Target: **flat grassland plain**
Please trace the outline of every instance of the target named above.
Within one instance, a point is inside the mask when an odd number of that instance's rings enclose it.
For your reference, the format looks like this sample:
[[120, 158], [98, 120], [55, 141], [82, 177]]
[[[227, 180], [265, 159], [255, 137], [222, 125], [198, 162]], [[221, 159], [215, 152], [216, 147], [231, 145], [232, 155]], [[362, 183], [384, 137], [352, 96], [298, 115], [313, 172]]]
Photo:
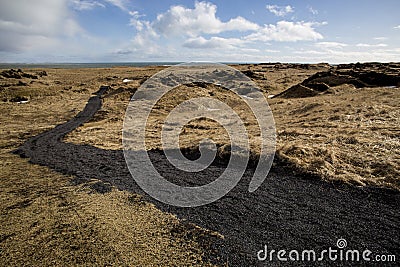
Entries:
[[[0, 75], [0, 150], [1, 163], [0, 184], [1, 211], [0, 247], [0, 265], [71, 265], [80, 264], [154, 266], [210, 266], [230, 262], [213, 256], [214, 245], [224, 238], [220, 233], [186, 222], [146, 201], [138, 194], [119, 190], [90, 177], [79, 183], [74, 182], [74, 177], [61, 174], [46, 167], [32, 164], [27, 159], [11, 153], [29, 138], [68, 121], [81, 111], [92, 94], [103, 85], [111, 86], [102, 97], [103, 105], [93, 118], [67, 135], [63, 141], [80, 145], [84, 144], [107, 150], [121, 150], [123, 121], [129, 100], [141, 83], [165, 67], [149, 66], [82, 69], [45, 69], [3, 70]], [[395, 195], [400, 188], [400, 64], [367, 63], [331, 66], [327, 64], [270, 64], [232, 65], [252, 79], [264, 93], [273, 112], [277, 131], [277, 148], [274, 168], [283, 168], [289, 172], [336, 185], [345, 183], [355, 187], [370, 187], [386, 188]], [[148, 122], [146, 145], [149, 149], [160, 149], [160, 137], [162, 122], [173, 108], [184, 100], [201, 96], [211, 96], [230, 104], [247, 123], [253, 156], [256, 161], [259, 136], [256, 122], [234, 94], [214, 85], [181, 85], [160, 100]], [[224, 159], [228, 136], [222, 127], [210, 120], [194, 120], [185, 126], [180, 137], [181, 148], [195, 151], [199, 141], [205, 137], [213, 139], [219, 148], [218, 156]]]

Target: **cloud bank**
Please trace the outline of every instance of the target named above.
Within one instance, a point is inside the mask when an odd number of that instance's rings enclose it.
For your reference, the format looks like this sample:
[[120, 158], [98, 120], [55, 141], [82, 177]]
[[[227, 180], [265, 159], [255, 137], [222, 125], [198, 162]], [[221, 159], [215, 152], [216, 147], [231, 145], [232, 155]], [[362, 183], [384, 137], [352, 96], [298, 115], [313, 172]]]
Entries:
[[161, 9], [156, 5], [149, 7], [130, 0], [12, 0], [0, 0], [0, 60], [26, 62], [31, 58], [35, 61], [163, 61], [204, 60], [231, 61], [270, 61], [311, 62], [324, 61], [335, 62], [396, 60], [400, 55], [395, 34], [400, 29], [400, 25], [386, 24], [387, 29], [371, 33], [369, 38], [357, 36], [344, 37], [334, 31], [336, 21], [331, 21], [329, 26], [325, 28], [326, 22], [318, 22], [318, 18], [324, 14], [323, 5], [317, 5], [318, 10], [311, 6], [271, 5], [261, 4], [259, 10], [232, 14], [228, 9], [207, 1], [193, 2], [193, 6], [174, 5]]
[[[144, 54], [150, 48], [156, 49], [161, 40], [165, 44], [179, 40], [183, 48], [200, 50], [219, 49], [256, 51], [257, 48], [251, 47], [257, 44], [265, 44], [270, 41], [277, 42], [286, 42], [311, 41], [323, 39], [322, 34], [316, 31], [315, 27], [322, 25], [318, 23], [300, 21], [296, 22], [282, 20], [274, 24], [260, 25], [240, 16], [223, 21], [217, 17], [217, 6], [208, 2], [196, 2], [193, 8], [188, 8], [180, 5], [172, 6], [165, 12], [158, 14], [156, 18], [152, 21], [147, 20], [137, 12], [131, 12], [131, 20], [130, 24], [135, 27], [137, 33], [132, 42], [133, 47], [132, 52], [141, 50]], [[293, 12], [293, 8], [289, 6], [282, 8], [273, 6], [270, 9], [275, 11], [278, 16]], [[230, 32], [235, 33], [235, 37], [224, 37]]]
[[0, 11], [0, 51], [23, 51], [57, 43], [58, 38], [62, 36], [73, 36], [81, 32], [81, 28], [71, 15], [68, 6], [68, 0], [36, 0], [33, 5], [32, 1], [26, 0], [8, 1], [2, 0]]

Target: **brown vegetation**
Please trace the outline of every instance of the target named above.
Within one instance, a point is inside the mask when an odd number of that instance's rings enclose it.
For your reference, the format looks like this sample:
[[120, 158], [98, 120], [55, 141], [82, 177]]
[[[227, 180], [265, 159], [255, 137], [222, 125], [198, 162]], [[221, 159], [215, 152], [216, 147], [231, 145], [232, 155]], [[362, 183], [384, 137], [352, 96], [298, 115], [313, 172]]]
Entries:
[[[0, 163], [1, 167], [0, 180], [0, 225], [0, 266], [60, 266], [70, 265], [175, 266], [181, 265], [192, 266], [211, 266], [206, 257], [213, 239], [221, 239], [220, 235], [179, 220], [173, 215], [161, 212], [153, 205], [143, 201], [139, 195], [112, 189], [103, 194], [97, 193], [99, 184], [94, 176], [90, 182], [76, 186], [71, 183], [73, 178], [65, 176], [43, 167], [31, 164], [26, 160], [10, 153], [28, 138], [67, 121], [81, 110], [92, 93], [109, 78], [109, 70], [50, 70], [36, 80], [30, 77], [1, 77], [0, 82], [1, 136], [0, 149]], [[20, 103], [11, 101], [17, 96], [29, 99], [29, 103]], [[115, 69], [113, 75], [128, 75], [131, 71]], [[40, 70], [30, 70], [23, 73], [36, 73]], [[18, 85], [17, 79], [28, 85]]]
[[[387, 64], [343, 65], [330, 69], [325, 64], [315, 65], [298, 65], [260, 64], [234, 66], [252, 76], [266, 96], [276, 95], [268, 100], [273, 112], [276, 125], [278, 139], [276, 156], [279, 162], [291, 167], [296, 171], [331, 181], [342, 181], [361, 185], [380, 186], [400, 189], [399, 173], [400, 160], [399, 121], [400, 116], [398, 106], [399, 92], [396, 75], [398, 69]], [[126, 84], [114, 86], [109, 95], [104, 98], [104, 105], [93, 121], [86, 124], [68, 136], [67, 140], [79, 143], [87, 143], [107, 149], [122, 149], [122, 137], [121, 132], [125, 109], [131, 95], [139, 85], [139, 81]], [[162, 123], [169, 110], [184, 100], [197, 96], [211, 96], [224, 101], [232, 106], [244, 120], [250, 134], [251, 146], [256, 155], [259, 142], [259, 132], [255, 119], [233, 94], [210, 84], [205, 88], [189, 86], [181, 86], [162, 99], [150, 117], [146, 141], [148, 148], [160, 148], [160, 132]], [[229, 141], [224, 129], [213, 121], [201, 121], [196, 120], [187, 125], [180, 137], [181, 148], [196, 147], [199, 141], [206, 137], [213, 139], [221, 147]], [[384, 74], [377, 76], [378, 70]]]
[[[210, 265], [205, 257], [213, 238], [223, 238], [217, 234], [180, 221], [173, 215], [160, 212], [152, 205], [142, 201], [140, 196], [112, 189], [103, 194], [96, 193], [97, 180], [77, 186], [71, 185], [71, 178], [33, 164], [10, 153], [28, 138], [66, 121], [78, 113], [84, 106], [89, 96], [101, 86], [110, 84], [111, 88], [103, 98], [103, 106], [93, 119], [67, 136], [66, 141], [93, 145], [106, 149], [121, 149], [121, 131], [126, 108], [131, 96], [144, 80], [158, 71], [163, 67], [125, 68], [103, 69], [62, 69], [7, 71], [0, 74], [1, 148], [1, 220], [0, 241], [1, 265], [113, 264], [122, 265]], [[379, 186], [400, 189], [400, 130], [398, 64], [339, 65], [333, 68], [325, 64], [313, 65], [283, 64], [235, 65], [254, 80], [265, 94], [273, 111], [278, 135], [276, 167], [283, 167], [329, 181], [342, 181], [359, 185]], [[246, 123], [250, 134], [253, 151], [257, 151], [258, 129], [255, 120], [232, 93], [212, 85], [202, 86], [184, 85], [162, 99], [150, 118], [148, 130], [148, 148], [160, 148], [159, 135], [163, 119], [173, 106], [193, 96], [212, 96], [233, 106]], [[220, 157], [226, 157], [227, 134], [214, 120], [193, 120], [185, 127], [180, 140], [182, 149], [193, 149], [203, 137], [214, 139], [221, 148]], [[132, 80], [124, 83], [125, 78]]]

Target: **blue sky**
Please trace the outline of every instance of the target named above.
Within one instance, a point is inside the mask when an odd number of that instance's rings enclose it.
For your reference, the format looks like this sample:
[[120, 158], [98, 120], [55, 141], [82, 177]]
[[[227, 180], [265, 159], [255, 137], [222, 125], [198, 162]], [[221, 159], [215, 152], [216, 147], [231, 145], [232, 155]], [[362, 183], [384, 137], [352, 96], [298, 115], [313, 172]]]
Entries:
[[0, 62], [112, 62], [153, 61], [208, 61], [231, 62], [321, 62], [338, 63], [376, 61], [400, 61], [400, 0], [383, 0], [379, 1], [365, 0], [330, 1], [326, 0], [284, 1], [261, 0], [253, 1], [244, 1], [212, 0], [208, 1], [104, 0], [0, 0]]

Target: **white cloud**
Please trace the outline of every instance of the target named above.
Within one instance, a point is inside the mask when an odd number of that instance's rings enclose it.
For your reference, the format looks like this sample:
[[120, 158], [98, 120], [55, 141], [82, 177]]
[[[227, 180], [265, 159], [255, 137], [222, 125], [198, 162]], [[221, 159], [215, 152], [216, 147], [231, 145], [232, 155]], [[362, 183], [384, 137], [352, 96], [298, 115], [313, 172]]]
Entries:
[[131, 16], [130, 21], [131, 26], [135, 27], [137, 33], [131, 41], [125, 48], [121, 49], [117, 49], [114, 53], [120, 55], [126, 55], [135, 53], [137, 55], [141, 58], [145, 56], [158, 54], [161, 50], [165, 52], [165, 46], [163, 50], [157, 43], [159, 36], [154, 30], [150, 22], [141, 18], [146, 16], [141, 14], [137, 11], [130, 11], [129, 14]]
[[337, 63], [366, 62], [376, 61], [383, 62], [388, 62], [393, 61], [394, 58], [398, 58], [400, 55], [400, 51], [392, 50], [383, 50], [379, 49], [370, 51], [355, 51], [350, 49], [342, 50], [330, 50], [323, 51], [313, 50], [309, 50], [293, 52], [298, 55], [291, 58], [291, 61], [295, 60], [299, 61], [308, 62], [329, 62], [333, 64]]
[[222, 22], [216, 15], [217, 7], [213, 4], [205, 2], [196, 2], [194, 10], [180, 6], [173, 6], [166, 12], [158, 15], [155, 21], [152, 22], [152, 26], [155, 31], [165, 36], [187, 35], [194, 37], [202, 33], [209, 34], [216, 34], [225, 31], [243, 31], [256, 30], [259, 26], [241, 17], [233, 18], [226, 22]]
[[317, 15], [319, 13], [318, 10], [315, 9], [311, 6], [308, 7], [309, 12], [313, 14], [313, 15]]
[[106, 2], [119, 8], [124, 11], [129, 12], [128, 7], [127, 7], [129, 3], [129, 0], [103, 0]]
[[[254, 31], [260, 28], [260, 26], [241, 17], [233, 18], [225, 22], [216, 17], [217, 7], [211, 3], [203, 2], [196, 2], [194, 8], [192, 9], [181, 6], [172, 6], [165, 12], [158, 15], [154, 21], [145, 20], [143, 15], [136, 11], [128, 12], [131, 16], [130, 25], [134, 27], [137, 32], [132, 41], [132, 49], [127, 49], [121, 50], [125, 54], [127, 50], [138, 53], [147, 53], [148, 50], [156, 51], [157, 49], [164, 50], [173, 42], [176, 49], [176, 41], [180, 38], [184, 39], [182, 46], [188, 48], [197, 49], [226, 48], [233, 49], [238, 45], [245, 42], [239, 38], [225, 38], [213, 36], [208, 39], [201, 36], [203, 34], [216, 34], [228, 31]], [[162, 39], [164, 49], [160, 49], [159, 43]], [[171, 51], [173, 46], [169, 46]]]
[[[338, 63], [365, 62], [369, 62], [373, 61], [380, 62], [386, 62], [395, 61], [395, 59], [400, 57], [400, 48], [389, 48], [384, 45], [371, 45], [367, 44], [349, 45], [344, 44], [342, 47], [341, 42], [334, 46], [335, 42], [323, 42], [321, 44], [327, 43], [330, 45], [319, 45], [320, 43], [313, 45], [314, 49], [309, 50], [305, 49], [300, 49], [293, 52], [291, 61], [295, 60], [301, 62], [328, 62], [333, 64]], [[364, 48], [377, 47], [374, 49], [359, 49]]]
[[191, 38], [185, 41], [183, 45], [184, 47], [191, 48], [211, 49], [216, 48], [222, 48], [226, 49], [235, 47], [235, 45], [239, 45], [243, 43], [243, 40], [242, 40], [235, 38], [231, 38], [211, 37], [210, 39], [206, 39], [200, 36], [200, 37]]
[[148, 22], [140, 19], [142, 17], [144, 17], [144, 15], [142, 15], [137, 11], [130, 11], [129, 14], [130, 16], [131, 14], [130, 25], [135, 27], [138, 31], [142, 31], [144, 29], [145, 25], [148, 25]]
[[281, 51], [278, 50], [268, 49], [263, 50], [267, 53], [278, 53]]
[[387, 37], [375, 37], [372, 39], [379, 41], [384, 41], [388, 39]]
[[370, 44], [360, 43], [355, 46], [360, 47], [386, 47], [389, 45], [381, 43], [379, 44]]
[[91, 10], [97, 7], [101, 7], [104, 8], [105, 6], [105, 5], [97, 1], [81, 0], [70, 0], [70, 2], [73, 8], [79, 11], [87, 10]]
[[76, 10], [80, 11], [87, 10], [91, 10], [97, 7], [105, 8], [107, 6], [104, 4], [109, 4], [109, 5], [117, 7], [123, 11], [128, 12], [129, 12], [128, 4], [129, 6], [129, 0], [103, 0], [99, 1], [95, 0], [68, 0], [73, 8]]
[[[313, 22], [295, 22], [281, 21], [276, 24], [266, 25], [262, 26], [247, 20], [242, 17], [233, 18], [226, 21], [222, 21], [216, 16], [217, 6], [211, 3], [205, 2], [196, 2], [194, 8], [189, 8], [182, 6], [172, 6], [165, 12], [157, 15], [156, 19], [152, 21], [148, 21], [138, 11], [128, 12], [131, 16], [130, 23], [136, 30], [136, 34], [131, 42], [131, 46], [115, 51], [120, 55], [134, 54], [140, 56], [147, 54], [151, 51], [156, 55], [170, 53], [174, 52], [176, 56], [181, 56], [185, 53], [197, 58], [205, 52], [211, 56], [219, 51], [219, 55], [226, 54], [221, 49], [229, 51], [232, 54], [238, 51], [245, 53], [262, 53], [260, 49], [260, 45], [269, 45], [266, 41], [303, 41], [318, 40], [324, 37], [313, 28], [327, 23], [323, 22], [321, 23]], [[227, 38], [217, 35], [228, 31], [244, 32], [235, 38]], [[279, 53], [279, 51], [271, 48], [267, 53]], [[189, 50], [197, 50], [196, 54], [191, 54]], [[182, 47], [189, 49], [182, 50]]]
[[42, 48], [53, 45], [60, 37], [71, 37], [84, 32], [69, 12], [68, 5], [68, 0], [61, 0], [57, 1], [51, 0], [37, 0], [34, 4], [29, 0], [20, 0], [18, 1], [2, 1], [0, 12], [0, 34], [2, 37], [0, 40], [0, 51], [8, 51], [12, 52], [18, 51], [29, 50], [37, 47]]
[[[261, 26], [242, 17], [233, 18], [226, 21], [222, 21], [216, 16], [217, 6], [211, 3], [205, 2], [196, 2], [194, 8], [189, 8], [182, 6], [172, 6], [165, 12], [157, 15], [156, 19], [152, 21], [145, 20], [141, 14], [137, 11], [129, 12], [131, 16], [130, 23], [136, 30], [136, 34], [131, 43], [132, 49], [126, 48], [116, 53], [121, 54], [128, 54], [129, 52], [144, 53], [148, 50], [156, 51], [158, 49], [162, 50], [179, 48], [179, 43], [183, 47], [191, 49], [207, 49], [210, 54], [212, 49], [225, 49], [250, 52], [260, 51], [253, 47], [261, 42], [265, 46], [267, 41], [305, 41], [323, 39], [322, 35], [314, 30], [314, 26], [324, 25], [327, 23], [295, 22], [281, 21], [274, 25], [267, 25]], [[242, 35], [234, 38], [226, 38], [216, 35], [228, 31], [244, 32]], [[162, 42], [162, 48], [159, 47]], [[206, 37], [203, 35], [210, 35]]]
[[290, 13], [294, 12], [294, 8], [289, 5], [285, 6], [270, 5], [266, 5], [266, 9], [270, 12], [277, 16], [281, 17], [285, 16]]
[[316, 23], [306, 22], [298, 22], [280, 21], [275, 25], [271, 25], [273, 24], [266, 25], [261, 29], [255, 33], [249, 35], [245, 37], [246, 40], [257, 41], [278, 41], [282, 42], [307, 41], [323, 39], [323, 37], [320, 33], [316, 32], [313, 27]]
[[348, 45], [344, 43], [334, 42], [319, 42], [314, 45], [317, 47], [327, 49], [338, 48], [340, 49], [344, 47], [348, 46]]
[[400, 29], [400, 25], [393, 27], [395, 29]]

